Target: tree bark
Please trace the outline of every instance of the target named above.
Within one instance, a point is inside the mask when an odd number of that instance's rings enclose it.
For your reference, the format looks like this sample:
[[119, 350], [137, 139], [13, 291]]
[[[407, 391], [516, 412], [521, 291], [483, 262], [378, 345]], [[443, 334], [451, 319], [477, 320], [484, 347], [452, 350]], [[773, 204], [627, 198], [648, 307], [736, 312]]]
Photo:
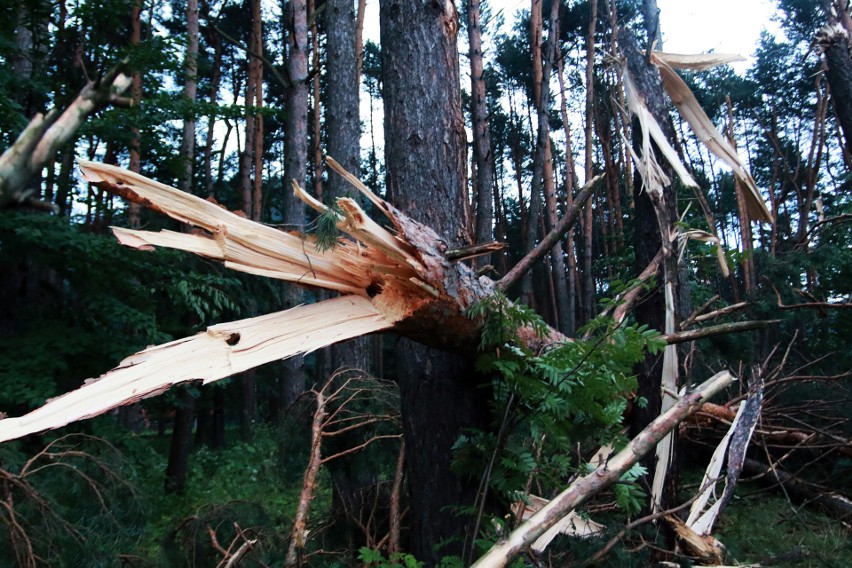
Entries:
[[253, 159], [253, 174], [251, 218], [256, 221], [262, 221], [262, 205], [263, 197], [262, 192], [263, 170], [263, 115], [261, 111], [263, 104], [263, 64], [261, 57], [263, 52], [261, 0], [252, 0], [252, 28], [250, 42], [250, 49], [258, 56], [250, 58], [249, 73], [253, 76], [252, 85], [252, 91], [248, 95], [253, 96], [252, 103], [254, 107], [254, 134], [252, 155]]
[[[551, 7], [550, 28], [544, 59], [540, 85], [538, 89], [539, 98], [536, 102], [537, 109], [538, 131], [534, 168], [533, 192], [540, 191], [543, 184], [548, 225], [550, 230], [558, 224], [558, 209], [553, 172], [551, 145], [549, 133], [550, 79], [554, 59], [558, 56], [559, 42], [559, 2], [554, 2]], [[562, 248], [550, 246], [549, 250], [551, 265], [550, 278], [553, 284], [557, 327], [561, 332], [566, 333], [573, 329], [574, 324], [571, 304], [569, 298], [567, 275]]]
[[[565, 204], [567, 208], [571, 207], [574, 198], [573, 194], [574, 188], [578, 186], [571, 139], [570, 123], [567, 112], [567, 104], [563, 72], [563, 58], [559, 57], [557, 61], [557, 73], [560, 89], [560, 111], [566, 138], [566, 156], [564, 180]], [[577, 269], [575, 243], [575, 231], [573, 227], [566, 233], [564, 250], [567, 258], [567, 295], [566, 300], [568, 311], [564, 333], [569, 336], [573, 336], [576, 329], [577, 283]]]
[[[326, 0], [325, 9], [327, 84], [326, 97], [327, 154], [350, 172], [360, 172], [360, 127], [359, 88], [357, 62], [360, 40], [357, 35], [357, 16], [353, 0]], [[344, 456], [327, 464], [333, 486], [333, 510], [344, 513], [338, 517], [345, 517], [345, 510], [358, 510], [366, 493], [365, 488], [372, 483], [370, 458], [367, 454], [358, 453]], [[370, 366], [370, 337], [361, 337], [330, 346], [331, 371], [336, 373], [342, 369], [350, 369], [368, 373]], [[361, 202], [360, 193], [340, 175], [330, 171], [326, 188], [331, 200], [346, 196]], [[341, 435], [336, 442], [343, 447], [356, 446], [359, 434]], [[344, 521], [345, 526], [338, 527], [335, 532], [340, 534], [355, 528]], [[351, 374], [342, 373], [339, 380], [344, 380]]]
[[[133, 49], [141, 42], [141, 16], [142, 0], [134, 0], [131, 12], [131, 25], [130, 44]], [[138, 127], [133, 126], [131, 130], [131, 136], [129, 152], [129, 170], [135, 172], [140, 173], [140, 133]], [[142, 76], [140, 71], [134, 71], [132, 75], [131, 95], [134, 105], [140, 105], [142, 94]], [[139, 228], [141, 223], [140, 218], [140, 204], [130, 203], [128, 207], [128, 225], [132, 228]]]
[[181, 173], [179, 177], [179, 189], [188, 193], [192, 193], [193, 179], [193, 166], [195, 150], [196, 123], [194, 106], [196, 101], [198, 64], [199, 38], [198, 0], [188, 0], [186, 10], [188, 41], [184, 64], [184, 96], [188, 104], [184, 117], [181, 150]]
[[[213, 156], [214, 152], [213, 147], [215, 139], [216, 111], [211, 111], [208, 117], [206, 139], [203, 162], [203, 173], [207, 197], [215, 197], [215, 189], [214, 179], [212, 173]], [[212, 33], [210, 39], [213, 47], [214, 53], [212, 64], [210, 87], [210, 102], [216, 102], [221, 84], [223, 51], [222, 39], [219, 33]]]
[[[536, 140], [533, 162], [533, 173], [526, 219], [523, 225], [523, 250], [531, 250], [535, 247], [540, 228], [541, 205], [541, 180], [544, 156], [544, 144], [539, 141], [541, 128], [546, 128], [546, 124], [540, 125], [538, 131], [530, 135]], [[543, 26], [542, 17], [542, 0], [532, 0], [531, 4], [530, 25], [530, 40], [532, 63], [533, 91], [533, 105], [538, 107], [543, 86], [542, 49]], [[532, 271], [526, 271], [521, 282], [520, 302], [525, 304], [535, 309], [536, 305], [533, 284], [533, 275]], [[520, 187], [520, 172], [517, 172]]]
[[659, 21], [660, 10], [657, 4], [657, 0], [642, 0], [642, 4], [643, 18], [645, 26], [646, 36], [649, 44], [654, 43], [654, 49], [662, 51], [663, 47], [662, 39]]
[[[463, 198], [466, 139], [461, 104], [457, 44], [458, 18], [452, 2], [439, 3], [423, 0], [382, 0], [380, 14], [382, 44], [392, 48], [382, 49], [386, 140], [395, 142], [385, 146], [388, 194], [395, 205], [448, 238], [452, 245], [468, 245]], [[488, 414], [483, 391], [478, 388], [471, 358], [449, 353], [402, 339], [398, 347], [399, 381], [406, 447], [412, 526], [412, 554], [429, 565], [437, 563], [443, 555], [460, 553], [459, 541], [448, 542], [464, 534], [466, 520], [456, 514], [458, 508], [474, 504], [477, 485], [471, 480], [457, 478], [450, 470], [451, 448], [464, 428], [485, 424]]]
[[[349, 172], [360, 173], [360, 126], [359, 87], [357, 73], [357, 17], [354, 4], [349, 0], [327, 0], [325, 9], [327, 52], [327, 71], [328, 85], [326, 99], [328, 154]], [[346, 367], [367, 370], [369, 366], [367, 337], [332, 346], [332, 368]], [[327, 189], [331, 198], [348, 197], [360, 202], [360, 194], [339, 175], [330, 172], [327, 184]]]

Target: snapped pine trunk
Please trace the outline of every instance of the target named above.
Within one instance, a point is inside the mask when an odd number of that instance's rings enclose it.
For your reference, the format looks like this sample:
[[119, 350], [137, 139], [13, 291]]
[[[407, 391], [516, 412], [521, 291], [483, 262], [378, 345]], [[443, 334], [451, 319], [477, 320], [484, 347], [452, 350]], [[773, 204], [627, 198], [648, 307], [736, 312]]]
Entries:
[[[0, 442], [68, 424], [159, 393], [176, 384], [196, 380], [212, 382], [272, 361], [303, 354], [344, 340], [390, 329], [440, 349], [466, 354], [476, 350], [480, 323], [464, 315], [470, 306], [494, 292], [495, 283], [486, 278], [478, 278], [465, 264], [452, 262], [443, 256], [449, 245], [431, 229], [411, 219], [371, 193], [351, 175], [345, 174], [395, 226], [394, 234], [370, 219], [352, 198], [339, 198], [339, 228], [355, 240], [341, 239], [335, 248], [321, 252], [310, 235], [282, 231], [256, 223], [210, 202], [114, 166], [81, 161], [80, 167], [86, 181], [194, 227], [193, 234], [165, 230], [154, 232], [117, 228], [112, 229], [121, 244], [146, 251], [158, 246], [180, 249], [222, 262], [231, 269], [342, 293], [339, 298], [234, 322], [215, 325], [196, 335], [146, 349], [124, 360], [118, 367], [74, 391], [53, 399], [28, 415], [0, 420]], [[526, 335], [533, 346], [566, 339], [554, 330], [548, 337], [536, 337], [530, 330]], [[297, 188], [296, 194], [309, 205], [326, 212], [326, 207]], [[338, 164], [330, 159], [328, 164], [342, 172]]]

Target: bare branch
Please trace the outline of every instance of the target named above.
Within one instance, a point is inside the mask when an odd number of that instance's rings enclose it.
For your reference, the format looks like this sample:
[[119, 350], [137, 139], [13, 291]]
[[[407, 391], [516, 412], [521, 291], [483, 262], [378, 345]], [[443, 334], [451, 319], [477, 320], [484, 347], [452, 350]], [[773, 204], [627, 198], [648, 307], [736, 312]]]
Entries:
[[497, 289], [506, 290], [523, 277], [532, 267], [534, 263], [543, 258], [546, 253], [557, 244], [573, 225], [584, 205], [592, 195], [595, 187], [606, 175], [600, 174], [587, 182], [574, 198], [572, 203], [550, 233], [543, 238], [541, 242], [520, 261], [496, 284]]
[[669, 344], [681, 343], [726, 334], [757, 330], [779, 323], [782, 320], [758, 320], [756, 321], [750, 321], [736, 322], [723, 324], [691, 330], [672, 333], [662, 337]]

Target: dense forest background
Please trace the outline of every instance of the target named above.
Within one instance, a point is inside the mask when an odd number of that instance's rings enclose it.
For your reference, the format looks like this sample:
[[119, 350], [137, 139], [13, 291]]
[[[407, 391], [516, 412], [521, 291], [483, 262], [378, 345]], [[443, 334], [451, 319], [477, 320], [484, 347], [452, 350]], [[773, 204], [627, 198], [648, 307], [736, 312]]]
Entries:
[[[680, 74], [710, 119], [746, 162], [774, 222], [760, 222], [748, 205], [743, 182], [697, 138], [662, 92], [640, 91], [698, 187], [689, 187], [669, 169], [667, 216], [680, 235], [660, 266], [659, 210], [651, 209], [635, 153], [642, 140], [625, 87], [625, 60], [650, 57], [649, 42], [660, 35], [654, 0], [535, 1], [512, 22], [486, 0], [457, 2], [457, 21], [428, 2], [382, 2], [382, 45], [363, 40], [365, 2], [333, 0], [25, 0], [0, 6], [0, 147], [15, 148], [33, 117], [78, 106], [80, 93], [93, 93], [90, 107], [59, 144], [0, 159], [0, 417], [19, 416], [111, 369], [135, 351], [197, 333], [211, 324], [326, 300], [330, 293], [231, 271], [218, 262], [171, 250], [138, 251], [119, 246], [108, 227], [189, 229], [81, 179], [75, 158], [117, 164], [272, 226], [334, 241], [334, 228], [292, 196], [291, 179], [325, 203], [357, 193], [324, 162], [330, 155], [377, 193], [437, 230], [454, 247], [504, 242], [467, 262], [482, 274], [499, 280], [554, 228], [587, 181], [606, 174], [566, 234], [507, 295], [530, 311], [495, 300], [478, 308], [488, 320], [475, 361], [469, 368], [420, 353], [398, 334], [373, 335], [207, 385], [191, 383], [87, 421], [0, 445], [0, 564], [73, 566], [394, 565], [466, 565], [514, 527], [511, 505], [532, 494], [550, 498], [574, 478], [603, 443], [623, 444], [659, 413], [663, 345], [692, 330], [707, 337], [677, 339], [679, 385], [695, 384], [726, 368], [741, 379], [714, 405], [681, 425], [663, 506], [674, 510], [697, 493], [709, 458], [743, 401], [761, 384], [763, 405], [737, 490], [714, 532], [736, 561], [821, 566], [848, 566], [852, 455], [850, 413], [852, 270], [852, 22], [846, 0], [776, 0], [779, 35], [764, 33], [744, 74], [727, 65]], [[673, 527], [648, 511], [653, 462], [638, 467], [582, 510], [605, 528], [596, 538], [560, 537], [546, 551], [524, 557], [534, 565], [645, 565], [675, 552]], [[460, 56], [424, 71], [420, 83], [397, 75], [420, 71], [398, 23], [431, 11], [443, 14], [443, 32]], [[575, 340], [558, 358], [519, 352], [509, 331], [520, 324], [550, 327]], [[447, 390], [444, 403], [410, 384], [425, 360], [477, 384], [435, 382], [422, 389]], [[445, 150], [431, 188], [411, 187], [407, 172], [439, 145]], [[444, 129], [439, 138], [422, 140], [416, 156], [401, 126], [410, 116]], [[429, 58], [446, 59], [437, 42], [411, 24], [407, 34]], [[677, 289], [677, 326], [666, 325], [663, 287]], [[482, 407], [463, 420], [458, 405], [470, 396]], [[448, 91], [420, 99], [423, 84]], [[675, 558], [688, 563], [697, 555], [678, 547]]]

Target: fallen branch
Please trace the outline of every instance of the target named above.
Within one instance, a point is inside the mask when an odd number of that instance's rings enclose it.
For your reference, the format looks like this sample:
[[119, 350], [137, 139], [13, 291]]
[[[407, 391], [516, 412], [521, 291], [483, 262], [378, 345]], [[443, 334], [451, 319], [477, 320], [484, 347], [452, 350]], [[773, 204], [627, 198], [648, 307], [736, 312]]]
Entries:
[[[751, 304], [747, 302], [742, 302], [734, 304], [707, 313], [699, 315], [694, 318], [692, 322], [696, 323], [700, 323], [726, 315], [730, 315], [730, 314], [745, 308]], [[682, 326], [684, 329], [689, 326]]]
[[[820, 439], [827, 440], [836, 443], [832, 448], [845, 457], [852, 457], [852, 441], [839, 437], [821, 429], [817, 429], [810, 425], [791, 417], [785, 416], [786, 419], [798, 422], [811, 431], [770, 424], [765, 419], [755, 433], [766, 443], [771, 443], [775, 445], [785, 445], [800, 446], [804, 449], [812, 449]], [[715, 421], [729, 426], [734, 421], [737, 411], [735, 407], [719, 405], [709, 403], [693, 416], [687, 425], [702, 428], [709, 426]], [[777, 381], [772, 385], [778, 385]], [[770, 387], [769, 382], [765, 386]], [[776, 417], [776, 413], [771, 414]]]
[[491, 242], [489, 243], [479, 244], [461, 248], [448, 250], [444, 255], [448, 260], [455, 261], [464, 260], [487, 254], [504, 250], [509, 247], [507, 243]]
[[[616, 324], [621, 324], [636, 302], [643, 288], [643, 284], [658, 272], [659, 267], [663, 257], [663, 251], [661, 248], [654, 257], [635, 280], [633, 286], [620, 294], [606, 307], [602, 311], [598, 316], [605, 316], [614, 305], [616, 306], [613, 312], [613, 319]], [[590, 330], [584, 334], [583, 340], [588, 340], [591, 336], [592, 331]]]
[[[852, 303], [848, 302], [831, 303], [829, 302], [815, 301], [788, 305], [783, 303], [780, 292], [773, 284], [772, 287], [776, 295], [778, 309], [783, 310], [808, 309], [818, 309], [822, 310], [827, 309], [852, 309]], [[796, 290], [801, 293], [801, 290]]]
[[578, 479], [534, 515], [492, 548], [472, 566], [480, 568], [504, 567], [515, 556], [531, 544], [566, 515], [615, 482], [647, 453], [681, 421], [700, 408], [704, 402], [731, 384], [736, 379], [726, 371], [715, 375], [696, 390], [684, 396], [671, 408], [652, 422], [623, 449], [589, 474]]

